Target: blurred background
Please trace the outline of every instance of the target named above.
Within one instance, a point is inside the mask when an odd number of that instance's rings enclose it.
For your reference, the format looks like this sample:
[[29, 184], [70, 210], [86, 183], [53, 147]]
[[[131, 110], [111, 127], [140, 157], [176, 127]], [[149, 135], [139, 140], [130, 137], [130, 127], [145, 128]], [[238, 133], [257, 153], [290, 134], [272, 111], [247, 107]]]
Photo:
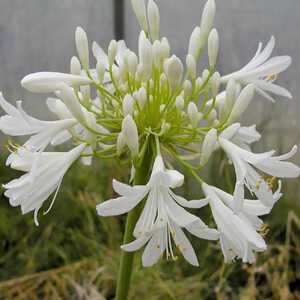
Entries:
[[[9, 206], [5, 197], [1, 195], [0, 210], [0, 299], [113, 299], [124, 218], [100, 218], [96, 216], [95, 205], [113, 195], [110, 183], [113, 177], [126, 180], [128, 173], [111, 161], [99, 162], [89, 168], [75, 164], [65, 178], [54, 207], [48, 215], [40, 217], [40, 228], [35, 227], [31, 215], [22, 216], [20, 210]], [[34, 116], [49, 119], [54, 118], [47, 111], [45, 104], [46, 95], [34, 95], [21, 88], [20, 81], [26, 74], [39, 71], [69, 72], [69, 60], [75, 53], [74, 32], [78, 24], [86, 30], [90, 41], [96, 40], [105, 50], [111, 39], [123, 37], [129, 48], [136, 50], [139, 28], [129, 0], [0, 0], [0, 89], [11, 103], [23, 98], [25, 109]], [[200, 268], [189, 267], [182, 259], [175, 263], [163, 261], [152, 269], [142, 269], [139, 256], [136, 260], [131, 299], [300, 299], [299, 239], [300, 215], [299, 180], [290, 180], [284, 184], [284, 198], [276, 206], [272, 215], [265, 218], [270, 225], [270, 233], [265, 237], [270, 246], [266, 253], [258, 255], [257, 263], [251, 266], [239, 263], [224, 266], [219, 244], [192, 239], [199, 257]], [[257, 124], [264, 137], [255, 147], [256, 152], [277, 149], [280, 153], [288, 151], [295, 144], [299, 144], [300, 132], [300, 106], [299, 102], [300, 88], [300, 0], [255, 0], [249, 1], [233, 0], [217, 1], [216, 25], [220, 35], [220, 52], [217, 68], [223, 76], [241, 68], [254, 55], [259, 41], [266, 43], [273, 34], [277, 41], [274, 55], [292, 55], [293, 63], [289, 69], [278, 78], [278, 82], [293, 93], [293, 100], [278, 98], [275, 105], [257, 96], [247, 111], [244, 121], [245, 125]], [[185, 60], [190, 34], [199, 22], [205, 0], [157, 0], [160, 9], [161, 19], [161, 36], [168, 37], [173, 53]], [[233, 174], [222, 153], [216, 153], [211, 166], [205, 171], [211, 183], [230, 191], [234, 182], [224, 179], [226, 174]], [[3, 147], [1, 152], [0, 183], [4, 183], [15, 177], [16, 173], [4, 167], [7, 154]], [[200, 197], [201, 193], [190, 179], [180, 193], [188, 198]], [[200, 216], [213, 226], [209, 212], [204, 209]], [[206, 68], [208, 62], [204, 53], [200, 65]], [[7, 138], [2, 135], [0, 141], [2, 147], [7, 143]], [[292, 159], [299, 164], [300, 153]]]

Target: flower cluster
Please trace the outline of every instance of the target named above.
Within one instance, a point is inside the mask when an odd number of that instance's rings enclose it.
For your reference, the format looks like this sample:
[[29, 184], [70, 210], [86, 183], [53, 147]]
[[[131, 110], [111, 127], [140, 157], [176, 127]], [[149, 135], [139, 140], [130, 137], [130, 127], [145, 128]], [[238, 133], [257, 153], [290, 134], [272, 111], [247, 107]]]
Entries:
[[[208, 0], [204, 8], [200, 25], [191, 32], [185, 64], [171, 52], [168, 39], [159, 35], [160, 16], [158, 8], [154, 1], [132, 0], [133, 8], [141, 28], [138, 40], [138, 55], [128, 49], [124, 41], [111, 41], [106, 53], [96, 42], [92, 42], [92, 53], [96, 62], [95, 67], [91, 68], [88, 39], [84, 29], [77, 27], [75, 39], [78, 56], [71, 57], [70, 73], [41, 72], [28, 75], [20, 82], [24, 88], [35, 93], [53, 93], [54, 97], [47, 99], [48, 108], [57, 117], [57, 121], [41, 121], [27, 114], [19, 100], [14, 107], [0, 93], [0, 105], [6, 114], [0, 118], [0, 130], [10, 136], [30, 136], [22, 146], [9, 141], [7, 148], [11, 153], [6, 162], [11, 168], [25, 172], [22, 176], [4, 185], [6, 195], [13, 206], [21, 205], [22, 213], [34, 211], [34, 221], [38, 225], [38, 211], [49, 197], [54, 194], [51, 204], [46, 213], [51, 209], [65, 173], [76, 159], [80, 158], [85, 165], [91, 165], [93, 156], [102, 159], [114, 159], [132, 165], [132, 180], [148, 160], [150, 176], [132, 186], [113, 180], [113, 188], [121, 197], [101, 203], [96, 208], [100, 216], [120, 215], [128, 212], [140, 204], [144, 205], [133, 232], [135, 240], [122, 246], [123, 251], [135, 251], [145, 246], [142, 262], [144, 266], [152, 266], [163, 254], [168, 259], [177, 260], [176, 250], [180, 252], [191, 265], [198, 265], [197, 255], [185, 234], [185, 230], [200, 238], [211, 240], [219, 240], [226, 262], [239, 258], [251, 264], [255, 259], [254, 251], [264, 251], [267, 247], [263, 238], [266, 227], [259, 217], [269, 213], [281, 196], [281, 181], [276, 182], [276, 178], [297, 177], [300, 173], [300, 168], [287, 160], [297, 152], [297, 145], [287, 154], [275, 156], [273, 151], [262, 153], [252, 153], [251, 144], [261, 138], [254, 125], [246, 128], [238, 122], [257, 93], [273, 101], [272, 94], [291, 98], [291, 93], [274, 83], [276, 76], [290, 65], [292, 59], [287, 56], [270, 57], [275, 45], [273, 36], [263, 51], [261, 42], [254, 57], [239, 71], [223, 76], [215, 70], [219, 47], [219, 34], [213, 26], [216, 8], [214, 0]], [[235, 169], [236, 181], [233, 196], [204, 182], [197, 173], [209, 160], [213, 152], [222, 148]], [[199, 183], [205, 195], [204, 199], [188, 201], [171, 190], [184, 184], [184, 176], [176, 170], [166, 169], [167, 159], [175, 159], [184, 166]], [[206, 205], [210, 206], [217, 228], [210, 228], [198, 217], [183, 208], [199, 209]], [[50, 145], [55, 146], [71, 140], [73, 148], [67, 152], [46, 152]], [[199, 73], [198, 63], [207, 44], [208, 68]], [[254, 199], [245, 199], [245, 186]]]

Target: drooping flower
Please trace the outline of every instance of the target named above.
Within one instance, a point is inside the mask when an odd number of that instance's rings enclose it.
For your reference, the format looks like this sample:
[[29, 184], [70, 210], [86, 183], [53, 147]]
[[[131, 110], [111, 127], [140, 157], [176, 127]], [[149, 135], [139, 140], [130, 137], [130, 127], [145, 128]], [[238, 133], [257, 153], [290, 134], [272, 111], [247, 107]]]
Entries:
[[21, 206], [22, 213], [24, 214], [34, 210], [34, 216], [35, 224], [38, 225], [37, 214], [43, 203], [54, 191], [55, 194], [47, 212], [50, 210], [58, 192], [60, 185], [65, 174], [69, 168], [85, 149], [86, 144], [81, 144], [68, 152], [31, 152], [22, 147], [17, 147], [13, 153], [8, 158], [6, 164], [14, 169], [26, 172], [26, 174], [3, 185], [6, 190], [4, 195], [8, 197], [9, 201], [12, 206]]
[[273, 97], [268, 93], [270, 92], [276, 95], [283, 96], [283, 97], [292, 98], [291, 93], [286, 89], [278, 85], [273, 83], [276, 79], [278, 74], [286, 70], [290, 65], [292, 61], [291, 57], [287, 56], [278, 56], [270, 58], [271, 55], [275, 46], [275, 38], [272, 36], [266, 47], [262, 50], [262, 43], [259, 43], [257, 51], [253, 58], [250, 60], [248, 64], [238, 71], [232, 73], [222, 77], [222, 82], [227, 82], [231, 79], [238, 81], [243, 84], [247, 84], [252, 83], [256, 86], [256, 91], [263, 96], [272, 101], [274, 101]]
[[43, 151], [51, 141], [57, 137], [60, 133], [69, 129], [73, 127], [77, 122], [72, 116], [66, 119], [55, 121], [42, 121], [28, 115], [22, 108], [22, 102], [17, 100], [17, 108], [6, 101], [0, 92], [0, 105], [7, 114], [0, 118], [0, 130], [8, 135], [15, 136], [32, 135], [29, 139], [23, 146], [32, 151]]
[[[297, 146], [295, 145], [290, 152], [280, 156], [274, 156], [275, 151], [271, 151], [263, 153], [253, 153], [250, 149], [246, 150], [241, 148], [229, 140], [239, 128], [239, 127], [234, 124], [221, 134], [219, 138], [219, 143], [235, 167], [236, 175], [236, 182], [234, 196], [235, 200], [234, 209], [237, 213], [242, 208], [244, 195], [244, 185], [246, 185], [250, 192], [254, 193], [263, 204], [267, 206], [272, 206], [274, 203], [272, 190], [274, 181], [276, 177], [283, 178], [292, 178], [300, 176], [300, 168], [293, 163], [284, 161], [293, 156], [297, 151]], [[272, 176], [272, 178], [264, 179], [257, 171], [257, 169]]]
[[192, 246], [182, 230], [183, 228], [198, 237], [213, 240], [218, 238], [217, 230], [208, 228], [199, 218], [186, 211], [182, 206], [193, 208], [199, 208], [207, 204], [207, 199], [189, 201], [175, 194], [170, 190], [183, 184], [184, 176], [177, 171], [173, 170], [166, 170], [161, 156], [157, 156], [153, 168], [150, 180], [146, 185], [134, 186], [132, 187], [114, 180], [113, 185], [114, 189], [121, 197], [107, 201], [97, 206], [98, 215], [104, 216], [117, 215], [125, 213], [132, 209], [148, 195], [144, 208], [135, 227], [133, 235], [137, 239], [131, 243], [121, 246], [124, 251], [135, 251], [147, 244], [142, 260], [144, 266], [151, 266], [157, 262], [160, 256], [166, 252], [166, 257], [176, 260], [177, 256], [174, 253], [172, 245], [172, 237], [175, 244], [187, 261], [193, 265], [198, 265], [198, 261]]
[[259, 252], [266, 250], [267, 246], [263, 238], [256, 230], [262, 229], [261, 221], [257, 216], [263, 215], [269, 213], [270, 209], [261, 204], [261, 202], [257, 200], [244, 200], [244, 206], [242, 211], [237, 214], [232, 210], [234, 204], [232, 198], [232, 196], [216, 188], [203, 182], [202, 187], [205, 194], [208, 198], [209, 204], [211, 208], [213, 216], [219, 230], [221, 246], [225, 261], [225, 263], [233, 261], [236, 258], [241, 258], [244, 263], [253, 263], [255, 259], [254, 251]]

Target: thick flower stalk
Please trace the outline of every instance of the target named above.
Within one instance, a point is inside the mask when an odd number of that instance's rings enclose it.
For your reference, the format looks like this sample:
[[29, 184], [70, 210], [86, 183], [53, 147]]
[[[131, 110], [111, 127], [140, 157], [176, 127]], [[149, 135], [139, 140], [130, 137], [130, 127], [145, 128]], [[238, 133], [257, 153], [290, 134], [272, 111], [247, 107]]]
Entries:
[[[264, 232], [265, 227], [259, 217], [269, 213], [281, 196], [281, 181], [276, 182], [276, 178], [299, 177], [300, 168], [287, 160], [297, 152], [297, 145], [287, 154], [275, 156], [273, 151], [254, 153], [251, 149], [252, 144], [262, 138], [254, 126], [244, 127], [239, 124], [257, 93], [274, 100], [269, 93], [290, 98], [291, 94], [285, 89], [274, 83], [277, 75], [287, 69], [292, 59], [287, 56], [270, 57], [275, 45], [273, 36], [263, 51], [261, 42], [254, 57], [240, 70], [227, 75], [220, 74], [216, 69], [220, 44], [219, 33], [213, 26], [216, 9], [215, 0], [208, 0], [204, 8], [200, 24], [192, 31], [184, 62], [172, 53], [168, 39], [160, 36], [160, 14], [157, 4], [152, 0], [132, 0], [133, 9], [141, 28], [138, 40], [138, 54], [127, 48], [125, 42], [112, 40], [105, 52], [96, 42], [92, 42], [93, 61], [90, 54], [88, 37], [83, 29], [78, 27], [75, 33], [77, 56], [73, 56], [70, 62], [70, 73], [40, 72], [28, 75], [20, 82], [24, 88], [34, 93], [54, 93], [53, 97], [47, 99], [48, 108], [58, 119], [54, 121], [42, 121], [31, 116], [23, 110], [21, 101], [12, 106], [0, 93], [0, 104], [5, 114], [0, 119], [0, 130], [10, 136], [29, 136], [22, 146], [9, 140], [7, 147], [11, 153], [6, 163], [13, 168], [25, 172], [23, 176], [3, 185], [6, 195], [13, 206], [20, 205], [23, 213], [34, 211], [34, 220], [38, 226], [38, 211], [50, 195], [54, 194], [49, 211], [55, 199], [64, 175], [75, 160], [80, 158], [85, 165], [91, 165], [93, 156], [100, 159], [114, 159], [131, 167], [130, 185], [113, 180], [114, 191], [121, 196], [99, 204], [96, 210], [101, 217], [128, 213], [116, 296], [118, 300], [127, 299], [134, 251], [145, 247], [142, 259], [143, 266], [153, 266], [162, 256], [169, 260], [177, 260], [181, 255], [194, 266], [198, 265], [197, 253], [184, 233], [188, 231], [198, 238], [220, 241], [226, 263], [240, 257], [245, 262], [251, 263], [255, 261], [255, 252], [266, 251], [266, 243], [258, 231]], [[216, 150], [224, 150], [236, 173], [236, 181], [233, 196], [202, 181], [197, 172], [207, 164]], [[176, 170], [166, 169], [174, 160], [183, 165], [199, 184], [205, 195], [204, 199], [188, 201], [172, 190], [184, 184], [184, 176]], [[189, 207], [195, 211], [209, 204], [217, 229], [209, 227], [198, 217], [184, 209]], [[72, 149], [66, 152], [51, 152], [49, 147], [61, 144], [72, 141]], [[198, 63], [207, 45], [208, 67], [204, 70], [199, 70]], [[245, 199], [244, 186], [250, 191], [253, 199]]]

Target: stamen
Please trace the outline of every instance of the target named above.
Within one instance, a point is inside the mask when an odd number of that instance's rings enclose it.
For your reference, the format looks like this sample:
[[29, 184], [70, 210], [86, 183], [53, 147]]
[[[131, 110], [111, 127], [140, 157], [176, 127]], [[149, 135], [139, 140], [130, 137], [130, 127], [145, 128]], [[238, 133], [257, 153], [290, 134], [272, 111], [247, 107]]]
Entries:
[[188, 248], [183, 248], [183, 251], [186, 251], [187, 249]]
[[160, 245], [155, 246], [159, 249], [160, 247]]

